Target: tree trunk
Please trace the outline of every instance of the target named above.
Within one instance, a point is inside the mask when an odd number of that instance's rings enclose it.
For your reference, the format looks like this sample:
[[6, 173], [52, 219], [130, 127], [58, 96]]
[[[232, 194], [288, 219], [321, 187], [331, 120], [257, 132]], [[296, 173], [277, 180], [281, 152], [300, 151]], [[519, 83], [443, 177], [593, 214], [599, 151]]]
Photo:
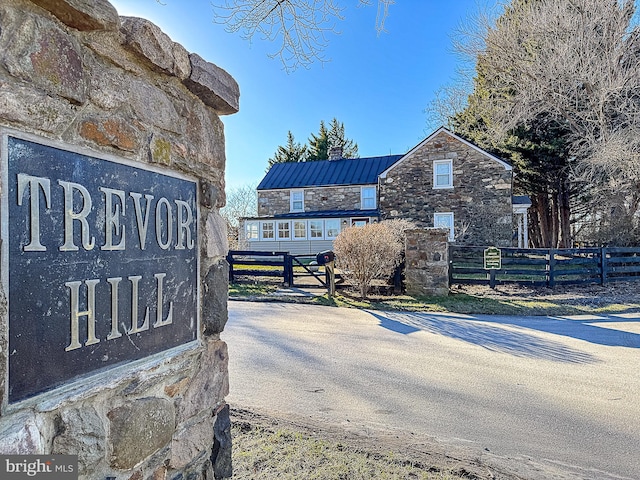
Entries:
[[573, 245], [573, 241], [571, 233], [571, 224], [570, 220], [571, 216], [570, 197], [570, 183], [566, 178], [561, 182], [560, 191], [558, 194], [559, 216], [559, 231], [561, 242], [559, 246], [561, 248], [571, 248]]

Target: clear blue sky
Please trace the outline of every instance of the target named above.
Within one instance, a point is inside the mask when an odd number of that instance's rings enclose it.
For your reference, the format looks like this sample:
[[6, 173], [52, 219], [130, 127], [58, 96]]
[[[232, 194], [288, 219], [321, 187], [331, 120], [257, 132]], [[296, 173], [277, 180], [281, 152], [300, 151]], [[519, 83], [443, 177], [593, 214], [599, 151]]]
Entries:
[[278, 59], [269, 59], [267, 54], [276, 51], [277, 45], [255, 38], [251, 44], [236, 34], [225, 33], [223, 26], [213, 22], [214, 12], [208, 0], [163, 0], [162, 4], [154, 0], [110, 0], [121, 15], [136, 16], [151, 20], [175, 41], [229, 72], [238, 81], [240, 92], [240, 113], [221, 117], [225, 126], [227, 163], [226, 174], [227, 189], [260, 182], [268, 163], [279, 145], [285, 145], [289, 129], [299, 143], [305, 144], [311, 133], [317, 133], [321, 119], [328, 123], [335, 117], [344, 124], [346, 137], [358, 142], [360, 157], [405, 153], [429, 134], [425, 109], [440, 87], [451, 83], [460, 60], [452, 51], [451, 34], [466, 18], [478, 10], [478, 0], [400, 0], [390, 7], [385, 33], [377, 37], [375, 29], [376, 6], [358, 7], [358, 0], [342, 0], [338, 2], [346, 7], [343, 21], [337, 24], [340, 35], [331, 35], [324, 55], [331, 61], [287, 74]]

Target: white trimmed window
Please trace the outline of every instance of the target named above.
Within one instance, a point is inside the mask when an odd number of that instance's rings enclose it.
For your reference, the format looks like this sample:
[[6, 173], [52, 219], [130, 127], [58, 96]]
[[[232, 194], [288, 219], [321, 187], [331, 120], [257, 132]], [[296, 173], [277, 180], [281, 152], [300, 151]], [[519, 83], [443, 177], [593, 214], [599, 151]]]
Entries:
[[335, 239], [339, 235], [340, 231], [340, 219], [329, 219], [325, 221], [326, 231], [326, 239]]
[[433, 162], [433, 189], [448, 188], [453, 188], [453, 169], [452, 160], [437, 160]]
[[275, 240], [275, 237], [274, 222], [262, 222], [261, 227], [261, 239], [264, 240]]
[[449, 229], [449, 241], [454, 241], [454, 214], [451, 212], [444, 213], [434, 213], [434, 228], [445, 228]]
[[361, 209], [365, 210], [370, 209], [376, 209], [376, 187], [367, 186], [365, 187], [361, 187]]
[[310, 220], [309, 222], [309, 226], [310, 238], [313, 239], [322, 239], [323, 237], [323, 221], [321, 220]]
[[290, 240], [291, 238], [290, 226], [290, 222], [288, 221], [278, 221], [277, 224], [277, 236], [278, 240]]
[[293, 228], [294, 240], [303, 240], [307, 238], [307, 222], [303, 220], [294, 220], [293, 223]]
[[290, 212], [300, 212], [304, 211], [304, 190], [290, 190]]
[[249, 240], [258, 240], [259, 224], [258, 222], [246, 222], [245, 227], [245, 231], [246, 239]]

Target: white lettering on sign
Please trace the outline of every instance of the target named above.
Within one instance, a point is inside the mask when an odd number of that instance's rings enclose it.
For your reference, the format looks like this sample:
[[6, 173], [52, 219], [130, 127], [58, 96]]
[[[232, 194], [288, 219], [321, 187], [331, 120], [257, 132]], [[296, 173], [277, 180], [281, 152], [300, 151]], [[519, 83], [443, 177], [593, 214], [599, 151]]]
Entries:
[[[66, 282], [65, 286], [70, 289], [70, 327], [71, 341], [64, 351], [70, 351], [95, 344], [100, 342], [96, 335], [96, 287], [100, 282], [99, 278], [81, 281]], [[131, 309], [130, 326], [124, 333], [128, 335], [140, 333], [149, 330], [150, 307], [146, 305], [143, 323], [139, 322], [139, 281], [144, 280], [142, 276], [136, 275], [127, 277], [131, 285]], [[163, 284], [166, 273], [158, 273], [154, 275], [156, 282], [156, 319], [151, 327], [158, 328], [172, 324], [173, 310], [173, 302], [169, 302], [168, 314], [163, 320], [163, 307], [164, 303]], [[118, 307], [119, 303], [119, 287], [122, 277], [107, 278], [107, 283], [111, 284], [111, 314], [110, 331], [105, 340], [113, 340], [122, 336], [119, 327]], [[83, 283], [86, 287], [86, 297], [87, 309], [81, 312], [79, 303], [80, 289]], [[80, 320], [86, 316], [86, 326], [87, 338], [83, 345], [80, 338]]]
[[[196, 247], [192, 232], [194, 217], [191, 205], [184, 200], [161, 197], [156, 202], [153, 195], [100, 186], [104, 203], [98, 207], [103, 209], [104, 244], [99, 249], [106, 252], [127, 250], [127, 232], [124, 222], [127, 214], [133, 209], [138, 242], [141, 250], [147, 249], [147, 234], [151, 215], [155, 216], [155, 242], [162, 249], [191, 250]], [[99, 226], [90, 222], [96, 210], [94, 200], [86, 187], [78, 183], [57, 179], [57, 183], [61, 189], [57, 198], [52, 190], [50, 178], [17, 173], [17, 205], [29, 207], [29, 242], [21, 248], [25, 252], [44, 252], [48, 249], [41, 241], [41, 201], [47, 211], [52, 211], [56, 197], [62, 210], [63, 221], [54, 223], [63, 227], [63, 243], [57, 247], [60, 252], [78, 252], [81, 248], [87, 251], [93, 250], [96, 245], [95, 234]], [[65, 352], [100, 343], [96, 333], [96, 287], [102, 282], [98, 279], [65, 282], [70, 294], [69, 313], [70, 341]], [[140, 282], [145, 280], [140, 274], [126, 277], [131, 289], [131, 306], [129, 327], [122, 333], [119, 315], [119, 293], [123, 277], [110, 277], [105, 280], [110, 285], [111, 307], [110, 329], [105, 341], [113, 340], [126, 335], [138, 334], [150, 330], [150, 307], [144, 306], [144, 317], [140, 319], [140, 303], [139, 296]], [[154, 277], [156, 288], [155, 322], [151, 325], [154, 329], [173, 324], [173, 301], [169, 301], [165, 317], [162, 309], [165, 302], [164, 289], [166, 273], [155, 273]], [[81, 288], [86, 302], [86, 309], [80, 309]], [[75, 244], [76, 231], [80, 231], [80, 245]], [[86, 339], [80, 339], [80, 331], [86, 331]], [[81, 328], [81, 321], [86, 322], [86, 328]]]
[[[172, 247], [177, 250], [195, 249], [195, 240], [192, 235], [192, 227], [194, 220], [193, 210], [189, 203], [180, 199], [169, 200], [163, 196], [154, 204], [154, 195], [131, 192], [100, 186], [99, 190], [104, 194], [104, 244], [99, 247], [104, 251], [121, 251], [127, 248], [125, 225], [122, 224], [127, 212], [127, 203], [131, 202], [135, 215], [135, 223], [140, 249], [145, 251], [150, 216], [153, 210], [155, 217], [155, 242], [161, 249], [168, 250]], [[60, 252], [77, 252], [81, 248], [88, 251], [96, 247], [90, 217], [94, 212], [94, 200], [86, 187], [78, 183], [57, 180], [58, 185], [62, 188], [64, 241], [58, 248]], [[48, 211], [54, 207], [51, 186], [51, 179], [19, 173], [17, 177], [17, 204], [22, 207], [27, 195], [29, 199], [29, 243], [21, 248], [26, 252], [42, 252], [47, 250], [47, 246], [41, 243], [41, 196]], [[75, 240], [76, 225], [80, 227], [81, 245], [76, 245]]]
[[40, 225], [39, 221], [40, 211], [40, 205], [39, 192], [41, 188], [44, 195], [45, 203], [46, 208], [51, 208], [50, 180], [47, 178], [42, 178], [21, 173], [17, 175], [18, 191], [17, 205], [22, 206], [23, 199], [25, 190], [28, 184], [30, 199], [30, 243], [24, 246], [23, 251], [46, 251], [46, 247], [43, 246], [40, 241]]

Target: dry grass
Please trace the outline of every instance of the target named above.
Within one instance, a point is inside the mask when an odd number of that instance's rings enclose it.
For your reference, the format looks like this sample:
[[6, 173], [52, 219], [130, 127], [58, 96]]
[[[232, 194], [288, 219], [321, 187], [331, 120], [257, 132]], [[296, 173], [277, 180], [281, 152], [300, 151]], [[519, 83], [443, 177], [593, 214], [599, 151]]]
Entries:
[[244, 411], [234, 411], [233, 415], [233, 479], [294, 480], [356, 480], [387, 479], [466, 480], [483, 478], [459, 466], [450, 468], [425, 464], [422, 460], [399, 452], [399, 445], [389, 445], [386, 450], [379, 439], [363, 446], [362, 439], [358, 441], [346, 434], [307, 428], [292, 424], [286, 424]]

